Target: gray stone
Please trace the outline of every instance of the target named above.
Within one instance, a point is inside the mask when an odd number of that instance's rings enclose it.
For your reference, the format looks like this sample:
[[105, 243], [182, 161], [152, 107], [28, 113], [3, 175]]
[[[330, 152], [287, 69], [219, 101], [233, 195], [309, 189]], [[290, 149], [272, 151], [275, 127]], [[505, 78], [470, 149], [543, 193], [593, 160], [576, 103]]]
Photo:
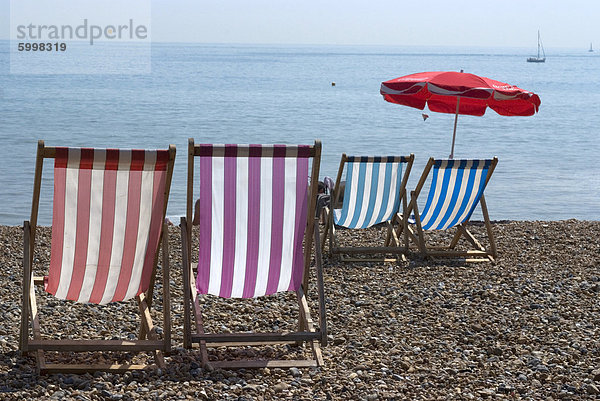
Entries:
[[289, 387], [288, 383], [280, 382], [273, 386], [273, 391], [274, 389], [275, 393], [280, 393], [288, 389]]
[[61, 390], [58, 390], [52, 394], [50, 398], [54, 400], [63, 400], [65, 397], [66, 399], [66, 392]]
[[596, 395], [600, 393], [600, 391], [596, 385], [592, 384], [588, 384], [587, 386], [586, 384], [586, 390], [587, 394], [594, 395]]

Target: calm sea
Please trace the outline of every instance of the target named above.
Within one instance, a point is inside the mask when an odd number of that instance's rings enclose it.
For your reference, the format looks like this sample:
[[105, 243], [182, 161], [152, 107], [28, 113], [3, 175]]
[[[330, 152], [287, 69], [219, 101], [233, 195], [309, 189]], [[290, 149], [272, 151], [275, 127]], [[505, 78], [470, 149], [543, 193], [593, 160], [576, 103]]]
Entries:
[[[185, 207], [186, 148], [188, 136], [197, 142], [234, 143], [311, 143], [318, 138], [324, 143], [321, 176], [335, 176], [341, 153], [382, 155], [415, 153], [416, 159], [409, 187], [413, 189], [428, 158], [449, 156], [454, 116], [424, 111], [431, 117], [424, 122], [421, 111], [385, 102], [378, 92], [381, 81], [420, 71], [462, 70], [507, 82], [538, 93], [542, 101], [540, 112], [533, 117], [501, 117], [490, 111], [483, 117], [459, 116], [455, 158], [498, 156], [500, 161], [486, 192], [491, 219], [554, 220], [573, 218], [592, 220], [600, 219], [600, 176], [598, 139], [600, 130], [600, 53], [589, 53], [585, 50], [548, 50], [546, 64], [527, 63], [528, 49], [483, 49], [317, 46], [277, 46], [179, 44], [153, 44], [151, 74], [103, 74], [73, 75], [18, 75], [9, 73], [9, 42], [0, 42], [0, 142], [4, 151], [0, 161], [0, 224], [16, 225], [29, 218], [37, 139], [44, 139], [49, 146], [165, 148], [171, 142], [179, 148], [168, 214], [183, 214]], [[40, 223], [51, 224], [51, 164], [44, 175]]]

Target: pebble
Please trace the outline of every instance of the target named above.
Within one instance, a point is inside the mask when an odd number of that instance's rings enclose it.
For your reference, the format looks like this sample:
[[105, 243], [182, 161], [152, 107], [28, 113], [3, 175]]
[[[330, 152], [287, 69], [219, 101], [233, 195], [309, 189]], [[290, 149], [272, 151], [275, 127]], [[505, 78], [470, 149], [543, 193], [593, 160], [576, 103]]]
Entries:
[[[213, 370], [201, 368], [199, 351], [182, 349], [182, 297], [180, 235], [174, 227], [170, 232], [170, 247], [173, 352], [166, 357], [167, 367], [162, 371], [37, 376], [33, 357], [18, 354], [22, 258], [22, 228], [0, 226], [0, 264], [3, 268], [0, 283], [0, 399], [199, 399], [301, 399], [308, 394], [315, 399], [533, 399], [582, 399], [600, 396], [600, 369], [597, 358], [600, 348], [600, 331], [589, 311], [600, 310], [600, 275], [598, 271], [600, 222], [570, 220], [557, 222], [493, 222], [499, 256], [496, 264], [486, 263], [471, 264], [442, 260], [423, 260], [415, 253], [409, 255], [410, 263], [342, 263], [324, 254], [324, 273], [329, 345], [322, 349], [325, 366], [317, 368]], [[200, 298], [206, 311], [205, 324], [209, 330], [250, 331], [259, 326], [266, 331], [297, 329], [297, 302], [291, 294], [284, 293], [260, 299], [221, 302], [212, 296]], [[138, 333], [137, 309], [134, 303], [109, 305], [110, 312], [98, 307], [67, 304], [48, 296], [38, 304], [45, 336], [62, 329], [65, 337], [79, 335], [80, 329], [109, 338]], [[307, 356], [311, 348], [291, 346], [270, 346], [254, 351], [219, 348], [208, 351], [213, 360], [224, 356], [265, 358]], [[339, 229], [340, 239], [358, 245], [377, 242], [385, 229], [377, 226], [358, 232]], [[38, 229], [37, 270], [49, 264], [50, 229]], [[318, 312], [313, 275], [308, 297], [314, 323], [318, 326]], [[160, 314], [160, 285], [156, 288], [152, 312], [157, 326], [163, 327]], [[477, 221], [469, 226], [478, 238], [486, 231]], [[151, 362], [152, 354], [141, 353], [134, 361]], [[78, 363], [97, 361], [97, 356], [82, 355]], [[444, 234], [431, 232], [431, 243], [440, 242]]]
[[66, 396], [66, 392], [61, 390], [54, 392], [51, 397], [51, 399], [56, 400], [61, 400], [65, 398]]
[[280, 393], [288, 389], [290, 385], [284, 382], [279, 382], [281, 383], [278, 383], [273, 386], [273, 391], [274, 389], [275, 393]]
[[599, 389], [596, 385], [592, 384], [587, 384], [586, 387], [586, 392], [591, 395], [595, 395], [600, 393], [600, 391]]

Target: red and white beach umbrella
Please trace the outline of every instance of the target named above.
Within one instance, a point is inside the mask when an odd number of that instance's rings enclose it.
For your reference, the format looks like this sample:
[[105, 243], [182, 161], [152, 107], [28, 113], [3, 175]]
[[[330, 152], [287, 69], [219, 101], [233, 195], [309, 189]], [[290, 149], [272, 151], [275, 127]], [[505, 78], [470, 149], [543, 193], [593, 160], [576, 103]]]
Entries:
[[454, 130], [450, 158], [453, 158], [456, 132], [457, 120], [459, 114], [482, 116], [488, 107], [504, 116], [531, 116], [537, 112], [541, 103], [539, 96], [531, 92], [506, 83], [468, 73], [451, 71], [445, 72], [438, 71], [417, 73], [382, 82], [380, 92], [386, 101], [416, 108], [423, 110], [426, 104], [431, 111], [445, 113], [455, 113]]

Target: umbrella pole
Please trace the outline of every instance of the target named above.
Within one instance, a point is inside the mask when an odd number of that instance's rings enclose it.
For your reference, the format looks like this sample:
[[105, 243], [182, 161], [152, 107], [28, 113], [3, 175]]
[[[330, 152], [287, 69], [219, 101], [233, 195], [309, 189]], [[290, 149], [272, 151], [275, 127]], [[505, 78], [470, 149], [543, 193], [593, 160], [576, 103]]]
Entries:
[[451, 152], [449, 156], [450, 159], [453, 159], [454, 154], [454, 150], [456, 133], [457, 123], [458, 115], [459, 111], [460, 97], [457, 97], [456, 113], [455, 115], [454, 128], [452, 141]]

